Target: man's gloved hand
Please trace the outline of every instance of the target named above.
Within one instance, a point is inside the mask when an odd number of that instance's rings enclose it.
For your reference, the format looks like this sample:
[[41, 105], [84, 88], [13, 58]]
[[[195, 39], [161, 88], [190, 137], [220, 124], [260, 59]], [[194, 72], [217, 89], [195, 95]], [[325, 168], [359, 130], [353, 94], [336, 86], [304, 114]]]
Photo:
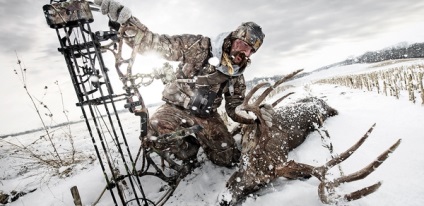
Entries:
[[106, 14], [110, 16], [111, 21], [117, 22], [121, 24], [125, 23], [132, 15], [131, 11], [129, 8], [122, 5], [118, 2], [114, 0], [94, 0], [94, 4], [101, 6], [101, 10], [102, 14], [106, 15]]
[[272, 106], [273, 105], [268, 104], [264, 104], [260, 106], [260, 111], [262, 119], [264, 119], [265, 123], [268, 127], [272, 127], [273, 121], [273, 115], [275, 112]]

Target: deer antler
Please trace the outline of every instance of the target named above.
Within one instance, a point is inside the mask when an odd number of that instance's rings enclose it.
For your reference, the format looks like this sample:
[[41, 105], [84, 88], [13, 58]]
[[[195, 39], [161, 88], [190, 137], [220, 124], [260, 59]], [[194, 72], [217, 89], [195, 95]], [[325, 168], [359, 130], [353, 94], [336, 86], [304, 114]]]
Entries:
[[282, 97], [281, 97], [275, 101], [274, 102], [273, 104], [272, 102], [272, 107], [275, 107], [277, 105], [283, 100], [289, 96], [295, 93], [293, 92], [291, 92], [287, 94]]
[[[292, 160], [283, 164], [275, 169], [276, 175], [292, 179], [295, 179], [301, 177], [305, 177], [305, 175], [310, 175], [318, 178], [321, 182], [318, 190], [321, 201], [326, 204], [330, 204], [333, 200], [326, 193], [326, 191], [333, 195], [336, 187], [343, 183], [350, 182], [362, 179], [366, 177], [374, 171], [388, 158], [390, 153], [394, 152], [402, 140], [400, 139], [380, 155], [379, 155], [377, 159], [362, 169], [349, 175], [340, 177], [332, 181], [326, 181], [326, 175], [327, 171], [336, 165], [342, 162], [351, 156], [365, 141], [376, 125], [374, 124], [358, 142], [337, 157], [330, 160], [325, 164], [319, 167], [315, 167], [305, 164], [296, 162]], [[355, 200], [370, 194], [376, 191], [381, 185], [381, 181], [372, 185], [342, 196], [337, 196], [349, 201]]]
[[265, 98], [269, 95], [269, 93], [281, 84], [285, 82], [293, 77], [302, 71], [303, 71], [303, 69], [299, 69], [287, 75], [283, 78], [274, 83], [275, 84], [271, 87], [268, 87], [255, 102], [254, 105], [260, 105]]
[[[259, 114], [259, 106], [272, 90], [284, 82], [288, 80], [294, 76], [302, 71], [303, 71], [303, 69], [299, 69], [287, 75], [281, 79], [276, 82], [275, 82], [273, 86], [269, 86], [270, 84], [266, 82], [260, 83], [250, 90], [245, 99], [242, 105], [243, 110], [251, 111], [256, 114]], [[252, 97], [260, 88], [265, 87], [263, 86], [268, 86], [268, 87], [259, 97], [253, 104], [249, 104], [249, 102]], [[273, 104], [274, 107], [278, 103], [283, 99], [285, 98], [292, 93], [289, 94], [279, 99], [275, 102]]]

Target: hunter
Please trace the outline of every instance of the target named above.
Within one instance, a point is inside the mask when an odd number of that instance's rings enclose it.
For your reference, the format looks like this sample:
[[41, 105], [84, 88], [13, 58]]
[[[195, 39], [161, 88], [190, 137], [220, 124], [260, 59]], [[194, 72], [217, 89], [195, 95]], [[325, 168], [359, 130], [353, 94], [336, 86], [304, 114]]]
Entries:
[[[169, 149], [178, 159], [189, 162], [197, 159], [198, 150], [201, 146], [208, 158], [216, 165], [230, 167], [239, 161], [240, 153], [232, 136], [217, 110], [225, 97], [225, 109], [228, 116], [236, 122], [243, 124], [255, 124], [255, 119], [239, 113], [237, 108], [244, 101], [246, 86], [243, 74], [250, 62], [250, 56], [258, 51], [263, 42], [265, 36], [260, 26], [253, 22], [242, 23], [236, 30], [220, 34], [215, 38], [211, 38], [201, 35], [167, 35], [154, 33], [150, 30], [136, 18], [132, 16], [130, 9], [113, 0], [95, 0], [95, 4], [99, 5], [103, 14], [107, 14], [112, 22], [116, 22], [120, 25], [124, 25], [129, 20], [137, 22], [137, 31], [126, 32], [126, 35], [135, 35], [138, 31], [143, 33], [138, 52], [142, 54], [149, 51], [155, 51], [168, 61], [176, 61], [180, 62], [176, 72], [176, 80], [166, 85], [162, 94], [162, 98], [164, 102], [149, 119], [148, 133], [147, 137], [158, 136], [196, 125], [199, 125], [204, 128], [195, 135], [167, 148], [163, 145], [153, 145], [157, 149]], [[269, 121], [273, 112], [272, 107], [268, 105], [261, 108], [261, 115]], [[130, 47], [135, 48], [135, 37], [126, 42]]]

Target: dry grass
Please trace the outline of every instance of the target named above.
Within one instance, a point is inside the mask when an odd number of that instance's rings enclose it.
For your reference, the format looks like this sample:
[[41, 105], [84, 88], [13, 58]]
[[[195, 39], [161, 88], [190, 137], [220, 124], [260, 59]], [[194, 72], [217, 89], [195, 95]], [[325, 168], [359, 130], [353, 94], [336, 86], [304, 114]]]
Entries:
[[[327, 79], [323, 79], [316, 82], [317, 83], [335, 84], [337, 85], [346, 86], [355, 89], [364, 89], [368, 91], [376, 91], [380, 94], [383, 94], [387, 96], [393, 96], [399, 99], [402, 91], [407, 93], [409, 101], [416, 103], [420, 97], [421, 99], [421, 104], [424, 104], [424, 91], [423, 86], [424, 64], [416, 64], [409, 66], [405, 66], [395, 67], [390, 69], [361, 74], [335, 77]], [[380, 66], [389, 64], [389, 62], [383, 62]], [[379, 66], [377, 65], [373, 67]]]

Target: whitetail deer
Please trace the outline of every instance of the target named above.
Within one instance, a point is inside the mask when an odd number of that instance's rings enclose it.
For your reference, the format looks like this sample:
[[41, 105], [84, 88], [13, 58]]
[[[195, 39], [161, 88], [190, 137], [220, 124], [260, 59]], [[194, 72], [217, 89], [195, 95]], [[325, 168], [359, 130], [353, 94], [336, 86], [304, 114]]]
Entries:
[[[336, 195], [333, 190], [341, 184], [365, 178], [387, 159], [387, 157], [400, 145], [400, 139], [366, 167], [354, 173], [330, 181], [326, 179], [326, 174], [328, 170], [346, 159], [364, 142], [371, 132], [375, 125], [373, 125], [363, 137], [353, 146], [338, 156], [330, 160], [323, 165], [318, 167], [293, 161], [288, 159], [288, 152], [303, 143], [307, 135], [313, 130], [311, 127], [313, 123], [321, 123], [327, 117], [337, 114], [336, 110], [330, 107], [324, 102], [311, 99], [304, 101], [317, 101], [318, 108], [322, 108], [324, 112], [312, 111], [315, 115], [306, 113], [296, 117], [294, 123], [284, 118], [285, 111], [277, 111], [273, 116], [273, 123], [270, 128], [265, 124], [260, 112], [260, 106], [268, 94], [276, 87], [302, 70], [298, 70], [278, 81], [272, 86], [267, 88], [258, 98], [254, 103], [248, 103], [255, 92], [268, 84], [262, 83], [253, 88], [247, 95], [242, 105], [243, 109], [254, 113], [258, 118], [257, 124], [243, 127], [242, 135], [242, 155], [239, 169], [228, 180], [227, 185], [230, 195], [219, 197], [221, 205], [232, 205], [237, 203], [247, 195], [256, 191], [271, 181], [279, 177], [284, 177], [290, 179], [308, 178], [312, 176], [318, 178], [321, 182], [318, 187], [318, 194], [321, 201], [326, 204], [330, 204], [334, 200], [330, 196]], [[348, 194], [337, 196], [347, 201], [355, 200], [374, 192], [380, 187], [381, 183], [377, 183]], [[300, 127], [300, 131], [295, 129]], [[280, 101], [279, 99], [273, 106]]]

